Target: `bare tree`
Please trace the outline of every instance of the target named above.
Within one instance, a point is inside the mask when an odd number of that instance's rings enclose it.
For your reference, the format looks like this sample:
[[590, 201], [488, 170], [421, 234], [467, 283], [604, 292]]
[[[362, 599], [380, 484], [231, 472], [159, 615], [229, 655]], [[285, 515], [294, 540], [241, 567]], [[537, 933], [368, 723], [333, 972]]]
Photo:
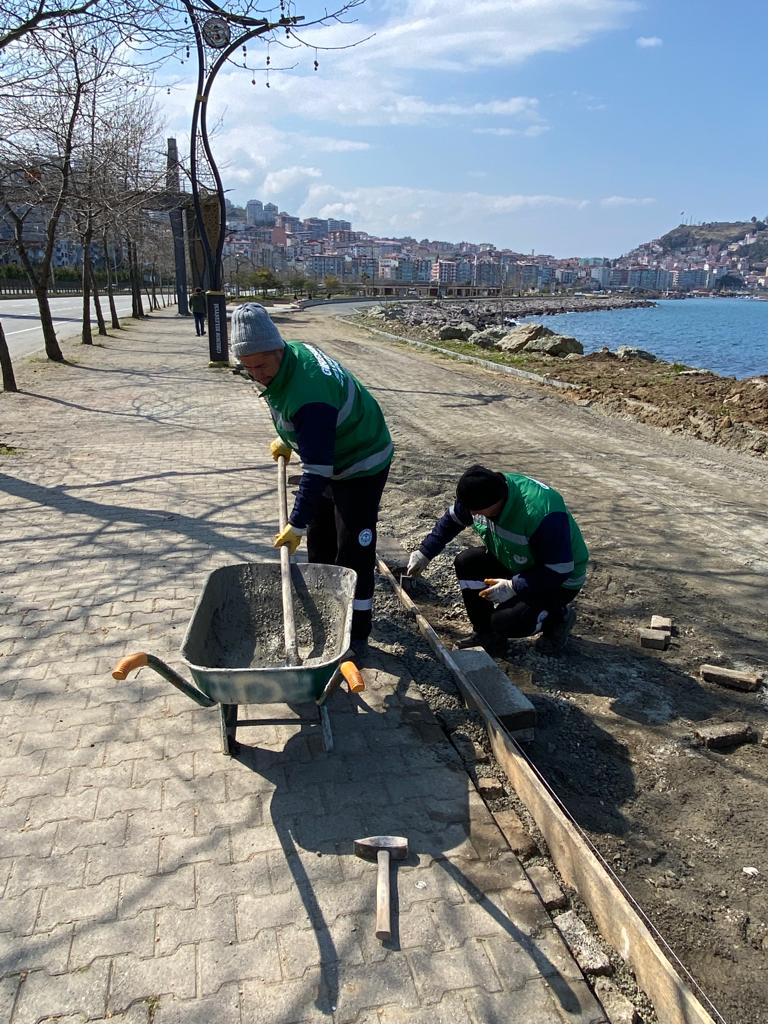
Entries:
[[[151, 104], [140, 84], [143, 73], [129, 66], [118, 53], [119, 41], [65, 29], [49, 34], [44, 44], [36, 35], [29, 44], [32, 71], [46, 70], [46, 90], [37, 89], [35, 79], [0, 100], [0, 134], [5, 142], [0, 148], [0, 216], [12, 227], [17, 253], [37, 298], [47, 355], [56, 362], [64, 359], [55, 334], [48, 297], [57, 244], [62, 227], [78, 236], [82, 250], [83, 343], [91, 344], [90, 303], [94, 279], [93, 266], [93, 238], [128, 209], [136, 210], [142, 207], [141, 187], [150, 177], [161, 178], [156, 155], [152, 152], [149, 173], [141, 164], [151, 154], [144, 141], [139, 147], [127, 145], [133, 133], [144, 139], [157, 122], [147, 115]], [[97, 305], [100, 333], [107, 330]], [[118, 319], [112, 305], [113, 322]]]
[[64, 30], [46, 45], [35, 47], [36, 66], [45, 68], [49, 89], [41, 90], [30, 85], [4, 97], [0, 112], [0, 135], [4, 143], [0, 152], [0, 209], [12, 228], [19, 257], [37, 298], [47, 356], [54, 361], [64, 361], [53, 326], [48, 296], [49, 281], [57, 232], [70, 193], [76, 131], [84, 94], [85, 84], [79, 64], [71, 59], [73, 54], [68, 31]]

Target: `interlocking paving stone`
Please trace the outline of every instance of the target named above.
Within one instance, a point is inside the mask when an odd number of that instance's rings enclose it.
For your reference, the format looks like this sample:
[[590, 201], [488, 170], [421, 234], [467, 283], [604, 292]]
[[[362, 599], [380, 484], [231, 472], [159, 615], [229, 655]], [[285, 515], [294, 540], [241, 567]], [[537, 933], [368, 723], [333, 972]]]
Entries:
[[153, 874], [157, 873], [159, 840], [151, 839], [139, 844], [89, 847], [87, 851], [87, 865], [85, 877], [87, 885], [94, 885], [108, 878], [133, 872], [138, 873]]
[[446, 993], [457, 990], [479, 988], [488, 992], [501, 990], [502, 986], [481, 942], [469, 937], [459, 949], [433, 952], [414, 950], [408, 954], [421, 1002], [428, 1004], [440, 1002]]
[[53, 976], [44, 971], [33, 971], [24, 979], [13, 1016], [13, 1024], [36, 1024], [42, 1018], [63, 1016], [67, 1014], [81, 1014], [87, 1018], [103, 1016], [106, 1006], [109, 965], [108, 961], [101, 961], [84, 970]]
[[117, 878], [109, 878], [97, 884], [79, 888], [49, 887], [43, 896], [37, 923], [37, 930], [46, 930], [63, 923], [93, 919], [102, 919], [115, 918], [117, 913], [119, 882]]
[[202, 942], [200, 946], [200, 957], [203, 994], [209, 994], [217, 991], [224, 984], [231, 981], [258, 980], [269, 984], [281, 981], [281, 968], [275, 932], [270, 929], [262, 931], [253, 939], [242, 942], [231, 940], [217, 940]]
[[145, 958], [129, 955], [115, 957], [112, 961], [112, 972], [109, 996], [109, 1010], [114, 1011], [125, 1010], [134, 1000], [153, 998], [166, 994], [185, 999], [191, 998], [196, 994], [195, 947], [187, 944], [168, 957]]
[[215, 995], [185, 1001], [170, 997], [161, 997], [153, 1012], [153, 1024], [241, 1024], [239, 991], [236, 983], [221, 986]]
[[10, 933], [0, 933], [0, 976], [30, 970], [43, 969], [53, 974], [61, 973], [66, 969], [74, 926], [67, 924], [45, 931], [39, 931], [31, 935], [15, 936]]
[[234, 897], [224, 896], [209, 905], [182, 910], [174, 907], [165, 907], [157, 910], [157, 944], [156, 951], [159, 956], [165, 956], [181, 945], [192, 942], [198, 942], [215, 935], [224, 943], [235, 941], [235, 916]]
[[75, 926], [70, 955], [69, 970], [77, 970], [89, 964], [97, 958], [126, 953], [132, 953], [148, 957], [152, 955], [155, 948], [155, 912], [147, 909], [131, 919], [101, 923], [84, 922]]
[[[37, 917], [43, 893], [39, 890], [32, 889], [15, 898], [6, 897], [0, 901], [0, 932], [8, 931], [18, 935], [28, 934], [33, 930]], [[9, 871], [12, 862], [8, 861]]]
[[118, 908], [118, 917], [131, 917], [145, 909], [163, 907], [172, 907], [182, 909], [189, 909], [195, 905], [195, 883], [194, 866], [188, 865], [164, 874], [131, 874], [120, 876], [120, 894]]

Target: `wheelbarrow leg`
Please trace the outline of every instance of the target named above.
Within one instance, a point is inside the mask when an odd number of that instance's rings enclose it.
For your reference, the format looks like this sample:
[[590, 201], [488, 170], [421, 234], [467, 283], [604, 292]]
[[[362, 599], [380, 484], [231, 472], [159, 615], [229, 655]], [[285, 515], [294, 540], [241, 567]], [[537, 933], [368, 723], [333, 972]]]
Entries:
[[321, 727], [323, 740], [323, 745], [325, 752], [332, 752], [334, 744], [333, 736], [328, 708], [325, 703], [318, 704], [318, 708]]
[[238, 704], [219, 704], [220, 718], [220, 728], [222, 747], [222, 753], [231, 756], [234, 750], [238, 710]]

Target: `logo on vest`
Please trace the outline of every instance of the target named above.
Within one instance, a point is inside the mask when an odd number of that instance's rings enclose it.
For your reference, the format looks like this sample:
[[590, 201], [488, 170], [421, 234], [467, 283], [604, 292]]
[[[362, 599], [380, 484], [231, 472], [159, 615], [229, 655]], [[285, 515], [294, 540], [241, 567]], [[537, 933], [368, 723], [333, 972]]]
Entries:
[[361, 547], [366, 547], [370, 545], [373, 538], [373, 534], [371, 530], [366, 528], [361, 531], [358, 537], [358, 541]]
[[524, 564], [529, 560], [524, 556], [518, 555], [514, 555], [514, 561], [520, 564]]

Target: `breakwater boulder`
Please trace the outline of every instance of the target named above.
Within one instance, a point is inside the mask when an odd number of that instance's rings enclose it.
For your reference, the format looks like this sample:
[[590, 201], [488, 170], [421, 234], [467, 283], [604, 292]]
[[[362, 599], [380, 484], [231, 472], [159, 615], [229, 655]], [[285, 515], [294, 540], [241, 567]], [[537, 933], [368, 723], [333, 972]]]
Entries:
[[471, 339], [478, 331], [477, 325], [465, 321], [454, 325], [452, 324], [447, 324], [439, 328], [437, 337], [441, 340], [454, 340], [467, 341]]
[[573, 354], [579, 355], [583, 354], [583, 346], [577, 339], [557, 334], [542, 324], [524, 324], [509, 332], [498, 342], [496, 347], [501, 351], [514, 354], [523, 352], [558, 357]]

